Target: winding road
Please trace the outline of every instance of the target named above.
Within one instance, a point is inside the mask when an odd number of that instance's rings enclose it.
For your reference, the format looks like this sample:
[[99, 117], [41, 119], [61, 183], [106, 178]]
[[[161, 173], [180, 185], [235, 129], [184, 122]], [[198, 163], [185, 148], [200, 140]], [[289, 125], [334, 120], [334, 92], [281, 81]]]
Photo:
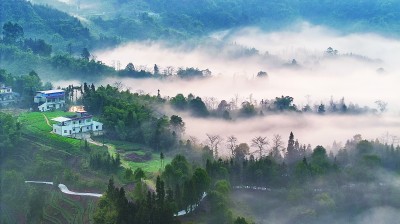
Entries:
[[[83, 196], [100, 197], [102, 196], [102, 194], [92, 193], [86, 193], [74, 192], [69, 190], [66, 185], [62, 184], [59, 184], [58, 187], [61, 191], [62, 192], [66, 194], [73, 195]], [[54, 185], [54, 183], [53, 182], [37, 181], [25, 181], [25, 183], [45, 184], [50, 185]]]

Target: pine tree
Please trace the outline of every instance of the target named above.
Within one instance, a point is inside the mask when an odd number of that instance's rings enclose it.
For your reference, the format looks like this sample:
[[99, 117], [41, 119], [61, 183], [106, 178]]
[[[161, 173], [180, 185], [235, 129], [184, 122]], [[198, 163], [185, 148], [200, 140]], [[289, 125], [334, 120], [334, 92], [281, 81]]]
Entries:
[[290, 165], [290, 163], [294, 162], [295, 158], [295, 145], [294, 136], [292, 132], [291, 132], [289, 137], [287, 149], [286, 156], [286, 160]]

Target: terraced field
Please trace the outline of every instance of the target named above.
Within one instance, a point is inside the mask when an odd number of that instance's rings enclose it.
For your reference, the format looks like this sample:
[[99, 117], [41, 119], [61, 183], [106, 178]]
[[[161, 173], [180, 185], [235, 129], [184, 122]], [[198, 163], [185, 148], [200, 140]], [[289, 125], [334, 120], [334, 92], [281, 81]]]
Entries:
[[74, 224], [89, 223], [93, 223], [93, 214], [95, 207], [95, 201], [98, 199], [90, 198], [86, 198], [78, 196], [74, 196], [66, 195], [60, 192], [54, 191], [51, 195], [50, 199], [45, 208], [43, 212], [44, 216], [45, 223], [67, 223]]

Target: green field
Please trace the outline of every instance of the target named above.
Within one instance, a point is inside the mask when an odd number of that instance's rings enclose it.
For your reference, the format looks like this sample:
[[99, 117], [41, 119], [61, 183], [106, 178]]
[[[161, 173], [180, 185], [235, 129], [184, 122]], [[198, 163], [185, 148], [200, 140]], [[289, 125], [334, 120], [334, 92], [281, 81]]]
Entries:
[[[45, 117], [47, 117], [51, 125], [56, 123], [50, 120], [55, 117], [73, 115], [74, 113], [58, 111], [54, 112], [29, 112], [21, 114], [19, 118], [23, 132], [27, 138], [46, 144], [50, 145], [56, 148], [63, 149], [69, 153], [75, 154], [83, 145], [83, 141], [77, 139], [64, 137], [51, 133], [52, 129], [47, 123]], [[108, 146], [109, 154], [115, 157], [117, 151], [120, 153], [122, 166], [125, 168], [130, 168], [133, 170], [140, 168], [149, 173], [156, 173], [160, 171], [161, 165], [160, 157], [158, 153], [152, 153], [152, 159], [144, 162], [138, 162], [128, 161], [124, 159], [126, 153], [134, 152], [141, 156], [152, 151], [149, 147], [143, 145], [122, 141], [104, 139], [104, 143]], [[93, 139], [98, 142], [103, 142], [102, 136], [98, 136]], [[167, 157], [164, 160], [164, 165], [170, 163], [172, 159]], [[101, 148], [101, 146], [91, 144], [90, 148]]]
[[[139, 155], [144, 155], [147, 153], [153, 151], [149, 147], [139, 144], [123, 141], [105, 139], [104, 142], [108, 147], [110, 155], [115, 156], [118, 150], [120, 154], [122, 166], [125, 168], [130, 168], [134, 170], [138, 168], [144, 169], [143, 170], [148, 173], [159, 173], [161, 166], [160, 155], [157, 153], [152, 153], [152, 159], [148, 161], [144, 162], [138, 162], [128, 161], [125, 159], [125, 155], [133, 152]], [[164, 159], [164, 166], [172, 161], [172, 158], [166, 156]], [[95, 137], [94, 139], [99, 142], [103, 141], [102, 137]]]
[[45, 116], [48, 118], [51, 125], [55, 123], [50, 119], [60, 116], [65, 116], [73, 114], [68, 112], [57, 111], [55, 112], [43, 112], [45, 113], [37, 112], [29, 112], [21, 114], [18, 119], [21, 124], [22, 134], [29, 139], [33, 140], [59, 148], [65, 149], [68, 152], [73, 152], [74, 150], [78, 150], [83, 143], [79, 139], [68, 138], [64, 137], [51, 133], [52, 127], [48, 125], [46, 121]]

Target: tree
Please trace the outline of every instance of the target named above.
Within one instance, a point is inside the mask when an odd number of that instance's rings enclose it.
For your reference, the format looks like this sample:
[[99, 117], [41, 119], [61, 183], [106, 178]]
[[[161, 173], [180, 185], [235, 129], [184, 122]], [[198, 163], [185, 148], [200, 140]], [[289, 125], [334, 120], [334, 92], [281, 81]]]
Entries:
[[207, 170], [205, 170], [201, 168], [196, 168], [196, 169], [193, 174], [192, 178], [194, 187], [194, 193], [196, 197], [196, 203], [198, 204], [204, 193], [205, 192], [208, 190], [210, 186], [211, 180], [206, 171]]
[[192, 172], [191, 167], [191, 166], [183, 155], [177, 155], [171, 162], [171, 163], [166, 165], [163, 174], [162, 172], [162, 177], [165, 181], [168, 187], [171, 188], [175, 188], [178, 183], [181, 187], [185, 180], [191, 179], [190, 178]]
[[320, 114], [324, 114], [325, 112], [325, 105], [321, 103], [318, 107], [317, 113], [318, 112]]
[[236, 157], [235, 156], [235, 149], [237, 146], [237, 138], [234, 136], [232, 135], [228, 137], [227, 140], [227, 145], [226, 145], [229, 150], [230, 150], [232, 158]]
[[257, 77], [261, 78], [265, 78], [269, 76], [268, 75], [267, 72], [261, 71], [260, 70], [257, 74]]
[[125, 177], [124, 175], [125, 179], [130, 180], [132, 178], [133, 174], [133, 172], [131, 168], [127, 169], [125, 169]]
[[254, 105], [251, 103], [247, 101], [245, 102], [244, 103], [243, 101], [242, 106], [240, 110], [240, 113], [242, 116], [249, 117], [256, 115], [256, 111]]
[[67, 51], [70, 56], [72, 55], [72, 43], [68, 43], [67, 47]]
[[3, 25], [3, 33], [2, 31], [3, 37], [3, 42], [7, 44], [15, 44], [22, 41], [24, 37], [24, 32], [22, 27], [17, 23], [8, 22]]
[[325, 52], [326, 55], [330, 56], [334, 56], [338, 54], [338, 50], [331, 48], [333, 47], [328, 47], [326, 51]]
[[249, 224], [244, 217], [237, 217], [237, 218], [234, 222], [233, 224]]
[[259, 159], [262, 159], [263, 153], [264, 149], [265, 151], [265, 145], [266, 147], [269, 143], [267, 139], [267, 137], [258, 136], [254, 138], [250, 141], [252, 141], [252, 145], [253, 147], [257, 147], [259, 151]]
[[219, 154], [218, 153], [218, 147], [221, 142], [224, 139], [221, 136], [217, 135], [206, 134], [207, 138], [207, 144], [212, 151], [213, 151], [215, 158], [218, 158]]
[[159, 76], [160, 72], [158, 67], [156, 63], [154, 66], [154, 74], [153, 72], [154, 76]]
[[36, 40], [37, 39], [33, 40], [30, 38], [24, 40], [24, 47], [25, 49], [29, 49], [35, 54], [42, 56], [49, 57], [51, 54], [52, 50], [52, 46], [46, 43], [44, 40], [40, 39]]
[[284, 147], [283, 146], [284, 142], [283, 144], [282, 137], [278, 134], [277, 134], [273, 136], [272, 142], [272, 146], [271, 157], [277, 162], [281, 162], [282, 159], [281, 150], [283, 150]]
[[313, 171], [314, 172], [318, 174], [326, 173], [326, 172], [330, 167], [330, 165], [328, 157], [325, 148], [321, 146], [317, 146], [313, 151], [312, 155], [311, 156], [311, 160]]
[[0, 112], [0, 152], [1, 158], [0, 156], [0, 161], [14, 148], [19, 141], [20, 133], [20, 125], [11, 115]]
[[240, 160], [238, 161], [243, 161], [248, 154], [249, 156], [249, 151], [250, 149], [247, 143], [241, 143], [235, 148], [234, 152], [235, 150], [235, 159]]
[[143, 170], [141, 168], [137, 168], [134, 172], [133, 177], [134, 175], [134, 178], [136, 181], [140, 181], [145, 178], [145, 174]]
[[381, 100], [376, 100], [378, 101], [375, 101], [376, 106], [377, 105], [380, 112], [383, 113], [387, 110], [386, 109], [388, 103]]
[[207, 117], [209, 114], [209, 112], [206, 107], [204, 103], [200, 97], [197, 97], [189, 101], [189, 108], [194, 116], [201, 117]]
[[131, 63], [129, 63], [126, 65], [125, 70], [126, 71], [129, 73], [131, 73], [135, 71], [135, 67], [134, 67], [133, 63], [129, 62]]
[[176, 115], [172, 115], [170, 118], [170, 123], [174, 132], [180, 137], [184, 132], [185, 130], [185, 124], [182, 119], [182, 118]]
[[88, 49], [87, 48], [83, 48], [82, 52], [81, 53], [81, 57], [86, 60], [89, 61], [91, 55]]
[[164, 156], [163, 152], [160, 152], [160, 156], [161, 168], [165, 167], [164, 166]]
[[295, 145], [294, 136], [292, 132], [291, 132], [289, 137], [287, 149], [286, 155], [285, 159], [290, 163], [294, 162], [297, 158], [296, 157]]
[[171, 98], [170, 102], [171, 104], [175, 109], [182, 110], [186, 109], [188, 103], [185, 97], [185, 96], [182, 95], [184, 94], [177, 94], [176, 96]]
[[279, 97], [276, 97], [274, 103], [276, 109], [281, 111], [290, 110], [296, 110], [296, 107], [293, 105], [292, 105], [294, 98], [289, 96], [283, 96]]

